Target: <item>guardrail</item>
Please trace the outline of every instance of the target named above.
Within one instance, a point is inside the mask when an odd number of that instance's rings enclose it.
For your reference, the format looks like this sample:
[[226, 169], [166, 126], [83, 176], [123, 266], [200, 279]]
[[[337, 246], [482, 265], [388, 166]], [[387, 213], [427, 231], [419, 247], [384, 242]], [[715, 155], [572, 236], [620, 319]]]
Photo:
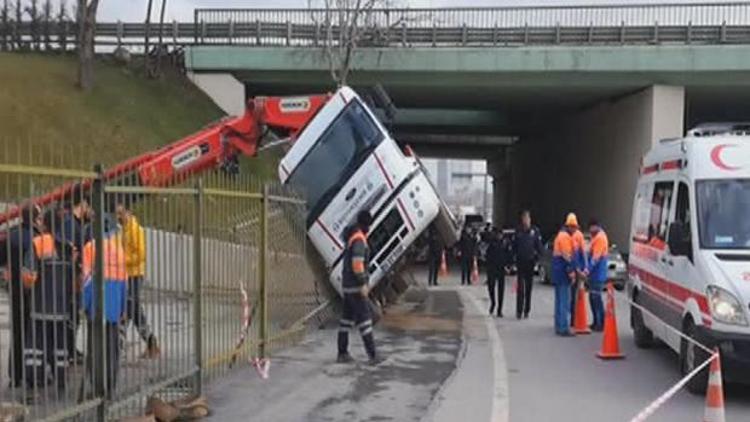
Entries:
[[[430, 46], [435, 47], [552, 45], [560, 44], [579, 45], [657, 44], [661, 43], [704, 44], [750, 44], [750, 1], [718, 3], [691, 3], [573, 6], [540, 6], [432, 9], [376, 9], [364, 14], [362, 47]], [[176, 47], [187, 45], [304, 46], [321, 46], [329, 29], [337, 39], [340, 27], [328, 24], [330, 15], [325, 9], [195, 9], [193, 22], [152, 23], [148, 27], [153, 44], [161, 36], [164, 44]], [[0, 47], [17, 44], [74, 46], [78, 26], [73, 22], [52, 22], [34, 26], [29, 22], [0, 24]], [[147, 29], [146, 23], [103, 22], [97, 24], [96, 44], [101, 47], [125, 46], [142, 47]]]

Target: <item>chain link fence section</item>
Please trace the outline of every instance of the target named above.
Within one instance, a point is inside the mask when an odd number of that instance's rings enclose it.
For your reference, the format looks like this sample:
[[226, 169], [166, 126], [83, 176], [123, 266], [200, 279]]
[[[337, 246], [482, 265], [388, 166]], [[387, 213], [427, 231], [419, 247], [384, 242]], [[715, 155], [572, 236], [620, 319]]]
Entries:
[[[330, 311], [330, 291], [325, 286], [326, 278], [318, 279], [306, 258], [306, 204], [300, 195], [276, 183], [265, 183], [252, 178], [218, 173], [165, 183], [163, 187], [141, 187], [133, 175], [117, 175], [106, 182], [96, 173], [45, 167], [0, 164], [0, 199], [6, 211], [28, 210], [38, 197], [54, 187], [67, 186], [69, 196], [44, 206], [42, 215], [54, 210], [61, 222], [75, 214], [77, 205], [84, 200], [89, 208], [80, 225], [87, 237], [80, 241], [104, 252], [101, 261], [95, 258], [89, 273], [72, 277], [75, 290], [67, 294], [78, 311], [68, 325], [75, 328], [75, 353], [80, 356], [71, 360], [65, 388], [56, 388], [49, 370], [44, 381], [28, 387], [24, 381], [29, 373], [19, 364], [18, 385], [11, 383], [3, 370], [0, 392], [3, 401], [16, 404], [34, 420], [100, 420], [143, 414], [153, 396], [167, 402], [194, 397], [202, 392], [203, 384], [229, 373], [232, 368], [248, 367], [249, 358], [268, 356], [300, 339], [308, 322], [322, 318]], [[9, 357], [13, 323], [22, 323], [21, 338], [26, 339], [28, 317], [10, 312], [10, 292], [0, 293], [0, 346], [2, 362], [18, 362], [17, 357]], [[112, 260], [124, 259], [128, 271], [127, 290], [130, 294], [123, 297], [124, 312], [119, 321], [110, 321]], [[0, 227], [4, 277], [10, 279], [8, 260], [14, 247], [13, 236], [38, 236], [38, 229], [28, 224], [21, 229], [23, 211]], [[142, 228], [145, 265], [139, 273], [127, 247], [112, 253], [108, 245], [109, 238], [121, 245], [133, 241], [135, 220]], [[105, 305], [98, 309], [95, 294], [91, 313], [80, 307], [82, 284], [102, 289]], [[35, 305], [32, 300], [16, 300], [22, 307]], [[50, 232], [58, 237], [59, 227], [53, 226]], [[23, 287], [12, 291], [28, 295]]]

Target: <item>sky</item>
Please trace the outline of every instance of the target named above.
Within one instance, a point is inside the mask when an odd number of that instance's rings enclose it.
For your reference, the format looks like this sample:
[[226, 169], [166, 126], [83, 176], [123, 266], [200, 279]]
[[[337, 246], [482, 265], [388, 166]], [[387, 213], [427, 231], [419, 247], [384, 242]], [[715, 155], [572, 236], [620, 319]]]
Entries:
[[[192, 21], [194, 8], [305, 8], [308, 4], [308, 0], [193, 0], [168, 0], [165, 20]], [[549, 5], [582, 4], [586, 5], [597, 4], [623, 4], [664, 3], [664, 0], [504, 0], [396, 0], [399, 4], [413, 8], [426, 7], [492, 6]], [[100, 0], [100, 6], [98, 18], [101, 21], [144, 21], [147, 0]], [[154, 8], [152, 20], [158, 19], [158, 11], [162, 0], [154, 0]], [[720, 2], [726, 0], [703, 0], [703, 2]], [[72, 4], [76, 0], [67, 0], [68, 4]]]

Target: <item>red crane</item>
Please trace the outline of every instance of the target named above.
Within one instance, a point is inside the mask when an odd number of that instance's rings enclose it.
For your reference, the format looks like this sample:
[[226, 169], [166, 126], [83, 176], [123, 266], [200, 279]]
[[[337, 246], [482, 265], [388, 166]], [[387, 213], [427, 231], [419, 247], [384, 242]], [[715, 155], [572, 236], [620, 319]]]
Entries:
[[[244, 115], [235, 117], [227, 117], [195, 133], [155, 151], [148, 152], [112, 166], [103, 172], [104, 181], [126, 180], [139, 186], [156, 187], [165, 187], [183, 180], [188, 176], [208, 170], [220, 168], [231, 171], [235, 170], [239, 155], [254, 157], [267, 130], [288, 138], [292, 142], [328, 100], [331, 94], [295, 97], [259, 97], [249, 100]], [[33, 204], [43, 207], [70, 197], [73, 192], [90, 190], [93, 180], [89, 179], [78, 182], [66, 184], [44, 195], [31, 199], [20, 206], [0, 215], [0, 225], [10, 222], [19, 216], [22, 209]]]

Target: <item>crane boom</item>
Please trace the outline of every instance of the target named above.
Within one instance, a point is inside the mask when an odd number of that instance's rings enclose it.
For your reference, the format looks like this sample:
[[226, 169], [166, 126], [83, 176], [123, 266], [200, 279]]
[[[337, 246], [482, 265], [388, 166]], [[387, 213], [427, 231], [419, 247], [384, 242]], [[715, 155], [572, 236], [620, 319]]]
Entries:
[[[256, 155], [266, 131], [273, 131], [294, 141], [299, 133], [330, 98], [330, 94], [292, 97], [257, 97], [249, 100], [244, 115], [225, 118], [197, 132], [157, 150], [145, 153], [117, 164], [105, 170], [102, 175], [105, 182], [124, 180], [144, 187], [166, 187], [184, 180], [188, 176], [212, 169], [231, 167], [240, 155], [251, 157]], [[0, 215], [0, 225], [11, 222], [20, 215], [22, 209], [33, 204], [44, 207], [69, 197], [76, 192], [85, 192], [91, 188], [93, 180], [87, 179], [78, 182], [66, 184], [44, 195], [34, 198]]]

